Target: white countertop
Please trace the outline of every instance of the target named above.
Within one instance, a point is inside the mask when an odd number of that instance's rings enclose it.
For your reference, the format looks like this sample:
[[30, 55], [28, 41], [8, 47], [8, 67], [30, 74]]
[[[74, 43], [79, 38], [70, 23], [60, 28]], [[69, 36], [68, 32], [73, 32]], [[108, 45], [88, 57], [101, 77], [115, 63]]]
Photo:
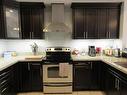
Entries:
[[[127, 68], [121, 66], [114, 63], [115, 62], [127, 62], [127, 59], [125, 58], [120, 58], [105, 56], [98, 56], [94, 57], [86, 56], [77, 56], [73, 55], [72, 58], [73, 61], [102, 61], [110, 65], [111, 66], [112, 66], [117, 69], [127, 74]], [[38, 61], [38, 62], [43, 60], [44, 56], [42, 55], [32, 56], [34, 55], [21, 55], [23, 56], [19, 56], [13, 57], [8, 59], [0, 58], [0, 71], [1, 71], [9, 67], [10, 66], [11, 66], [17, 63], [17, 62], [32, 61], [33, 62], [34, 61]], [[28, 59], [30, 58], [36, 58], [34, 59]]]
[[[17, 63], [17, 62], [21, 62], [34, 61], [41, 61], [42, 60], [43, 56], [44, 55], [39, 55], [35, 56], [36, 57], [34, 59], [33, 56], [34, 57], [33, 55], [21, 55], [23, 56], [18, 56], [9, 58], [5, 58], [7, 59], [1, 57], [0, 60], [0, 71], [1, 71], [9, 67], [10, 66], [11, 66]], [[33, 58], [32, 60], [29, 58]], [[42, 58], [40, 58], [41, 56]]]
[[126, 65], [127, 63], [127, 58], [121, 58], [106, 56], [98, 56], [94, 57], [86, 56], [72, 56], [73, 61], [102, 61], [107, 64], [108, 64], [113, 67], [125, 73], [126, 75], [127, 73], [127, 68], [121, 66], [115, 63], [116, 62], [125, 62]]

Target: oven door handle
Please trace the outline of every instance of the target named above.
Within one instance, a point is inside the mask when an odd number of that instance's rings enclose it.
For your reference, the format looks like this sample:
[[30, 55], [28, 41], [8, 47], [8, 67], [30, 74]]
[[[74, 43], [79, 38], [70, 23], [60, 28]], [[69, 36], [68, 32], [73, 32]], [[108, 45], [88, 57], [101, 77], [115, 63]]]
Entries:
[[63, 87], [68, 86], [72, 86], [72, 84], [46, 84], [43, 86], [54, 87], [62, 87], [65, 86]]

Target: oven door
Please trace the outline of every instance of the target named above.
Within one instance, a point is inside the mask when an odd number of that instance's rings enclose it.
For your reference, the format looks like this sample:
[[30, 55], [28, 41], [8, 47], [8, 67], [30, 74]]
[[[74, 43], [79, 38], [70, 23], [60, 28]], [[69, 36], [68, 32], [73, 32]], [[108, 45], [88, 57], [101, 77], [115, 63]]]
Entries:
[[69, 64], [68, 72], [68, 76], [66, 77], [60, 77], [59, 74], [59, 65], [57, 64], [53, 65], [43, 65], [43, 82], [48, 83], [46, 82], [50, 83], [49, 82], [53, 83], [64, 82], [72, 82], [72, 78], [73, 72], [72, 71], [73, 67], [72, 69], [72, 64]]

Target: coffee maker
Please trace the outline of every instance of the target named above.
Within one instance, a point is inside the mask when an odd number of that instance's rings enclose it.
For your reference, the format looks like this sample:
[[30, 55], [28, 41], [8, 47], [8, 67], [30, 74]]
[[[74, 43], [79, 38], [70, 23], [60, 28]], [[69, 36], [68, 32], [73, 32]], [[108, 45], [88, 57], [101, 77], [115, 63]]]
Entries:
[[88, 49], [88, 55], [93, 57], [97, 55], [96, 54], [95, 46], [90, 46], [88, 47], [89, 51]]

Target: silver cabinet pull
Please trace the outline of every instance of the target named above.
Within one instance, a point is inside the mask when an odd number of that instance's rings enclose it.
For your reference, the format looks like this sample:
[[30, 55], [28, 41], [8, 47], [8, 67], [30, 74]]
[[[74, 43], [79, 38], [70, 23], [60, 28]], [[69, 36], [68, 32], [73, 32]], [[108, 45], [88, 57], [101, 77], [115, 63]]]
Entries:
[[84, 38], [86, 38], [85, 31], [84, 33]]
[[120, 82], [117, 78], [118, 82], [117, 80], [118, 84], [117, 82], [118, 86], [117, 84], [117, 89], [119, 92], [120, 88]]
[[88, 38], [88, 32], [86, 32], [86, 38]]
[[7, 88], [5, 88], [1, 91], [2, 93], [7, 90]]
[[30, 39], [31, 37], [31, 31], [30, 33]]
[[92, 63], [91, 61], [91, 70], [93, 68]]
[[115, 87], [117, 90], [117, 78], [115, 78]]
[[110, 31], [109, 34], [109, 38], [111, 38], [110, 35]]
[[32, 31], [31, 33], [31, 38], [35, 37], [34, 36], [34, 33]]
[[30, 72], [30, 63], [28, 63], [28, 69]]
[[8, 81], [6, 80], [4, 80], [4, 81], [0, 83], [1, 85], [5, 83], [6, 82]]
[[109, 32], [106, 32], [106, 37], [109, 38]]
[[7, 71], [1, 74], [0, 77], [4, 76], [10, 72], [12, 71], [10, 70], [8, 71]]

